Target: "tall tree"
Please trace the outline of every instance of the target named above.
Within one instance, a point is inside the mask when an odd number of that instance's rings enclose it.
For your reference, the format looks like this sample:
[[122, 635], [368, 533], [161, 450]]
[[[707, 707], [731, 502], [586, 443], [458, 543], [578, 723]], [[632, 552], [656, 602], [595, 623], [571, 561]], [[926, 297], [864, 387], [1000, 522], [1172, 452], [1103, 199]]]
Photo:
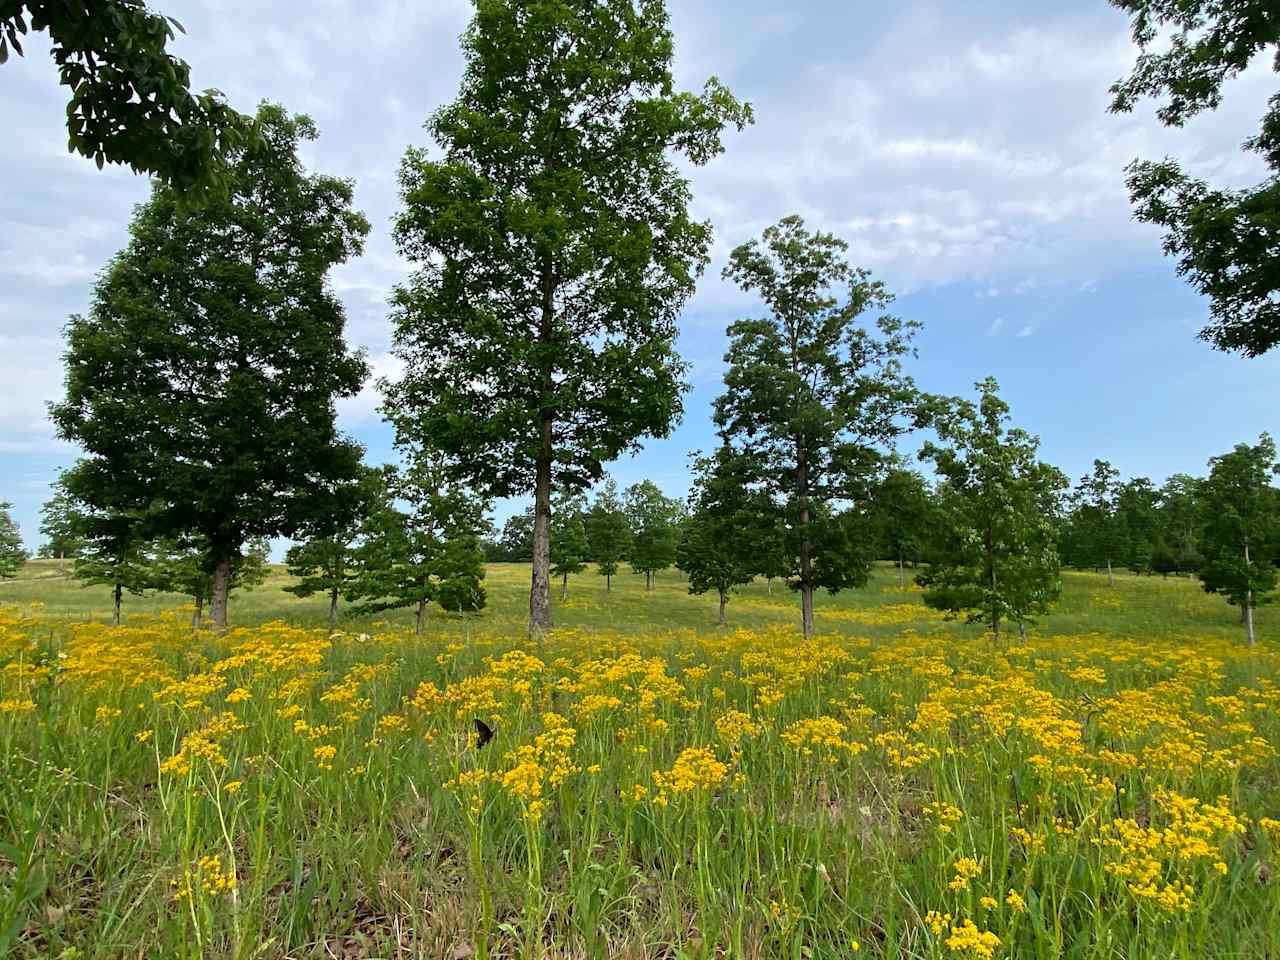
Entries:
[[958, 401], [938, 413], [933, 424], [942, 443], [926, 442], [919, 458], [932, 462], [942, 481], [938, 496], [942, 528], [937, 557], [917, 580], [926, 588], [925, 603], [937, 609], [966, 614], [969, 622], [985, 622], [998, 642], [1003, 621], [1014, 620], [1022, 630], [1035, 616], [1046, 612], [1061, 590], [1055, 539], [1061, 494], [1069, 484], [1061, 472], [1037, 459], [1038, 439], [1019, 428], [1008, 428], [1009, 407], [998, 395], [998, 384], [991, 378], [976, 384], [980, 397], [977, 407], [967, 401]]
[[675, 561], [678, 536], [678, 524], [683, 511], [679, 502], [665, 496], [652, 481], [644, 480], [626, 489], [625, 496], [625, 512], [632, 536], [629, 558], [633, 571], [646, 575], [646, 590], [652, 590], [655, 574], [672, 566]]
[[550, 551], [551, 573], [562, 578], [561, 595], [562, 603], [567, 597], [568, 577], [585, 569], [590, 547], [587, 535], [585, 521], [586, 503], [581, 494], [565, 493], [553, 505]]
[[[1138, 219], [1165, 227], [1165, 253], [1177, 258], [1179, 272], [1211, 301], [1211, 320], [1199, 336], [1222, 351], [1238, 351], [1255, 358], [1280, 343], [1280, 262], [1275, 255], [1280, 235], [1280, 93], [1271, 97], [1258, 135], [1244, 142], [1245, 149], [1261, 154], [1270, 173], [1258, 186], [1241, 190], [1221, 190], [1184, 172], [1176, 160], [1134, 161], [1128, 168], [1128, 186]], [[1112, 86], [1112, 112], [1130, 112], [1141, 97], [1164, 98], [1156, 116], [1167, 126], [1180, 127], [1197, 114], [1219, 107], [1224, 83], [1244, 71], [1256, 57], [1272, 57], [1273, 69], [1280, 72], [1280, 32], [1274, 0], [1111, 0], [1132, 17], [1132, 38], [1141, 51], [1130, 75]]]
[[1202, 480], [1186, 474], [1171, 475], [1160, 490], [1159, 524], [1161, 541], [1168, 549], [1173, 571], [1179, 573], [1194, 573], [1199, 570], [1202, 559], [1199, 547], [1199, 527], [1201, 512], [1200, 505]]
[[757, 539], [754, 520], [759, 516], [759, 495], [753, 495], [748, 486], [752, 480], [749, 465], [723, 446], [712, 457], [696, 457], [693, 466], [694, 486], [689, 498], [688, 518], [682, 527], [676, 550], [676, 562], [688, 577], [690, 594], [701, 594], [713, 589], [717, 592], [719, 603], [719, 625], [726, 624], [726, 605], [733, 588], [752, 581], [755, 574]]
[[585, 489], [602, 476], [603, 465], [647, 437], [664, 436], [678, 418], [684, 366], [673, 349], [677, 316], [707, 260], [712, 228], [689, 218], [690, 188], [673, 157], [698, 166], [722, 152], [721, 133], [727, 123], [742, 127], [752, 115], [713, 77], [701, 95], [674, 92], [671, 69], [673, 41], [663, 0], [570, 0], [532, 4], [525, 0], [483, 0], [462, 42], [466, 65], [458, 99], [435, 114], [427, 126], [444, 152], [439, 161], [411, 148], [400, 167], [404, 208], [394, 228], [400, 250], [419, 270], [395, 295], [395, 353], [406, 365], [402, 380], [386, 387], [398, 434], [448, 454], [458, 479], [490, 497], [534, 494], [535, 520], [529, 627], [535, 635], [551, 626], [549, 595], [550, 500], [553, 489]]
[[1253, 610], [1259, 605], [1270, 602], [1277, 585], [1277, 573], [1274, 560], [1280, 547], [1280, 501], [1272, 481], [1280, 473], [1274, 441], [1264, 433], [1256, 445], [1237, 444], [1232, 452], [1210, 460], [1210, 472], [1201, 489], [1202, 526], [1201, 537], [1205, 558], [1201, 572], [1203, 588], [1208, 592], [1220, 594], [1231, 604], [1240, 607], [1249, 646], [1255, 643]]
[[757, 481], [772, 499], [779, 520], [774, 528], [785, 532], [786, 574], [802, 599], [802, 626], [806, 638], [813, 633], [813, 594], [820, 586], [833, 592], [866, 582], [876, 547], [860, 528], [863, 516], [850, 505], [865, 501], [886, 460], [886, 446], [905, 429], [905, 419], [916, 412], [917, 391], [900, 366], [917, 326], [884, 313], [864, 324], [864, 313], [885, 310], [891, 298], [881, 284], [844, 260], [847, 244], [831, 234], [807, 231], [800, 216], [791, 216], [764, 230], [763, 243], [753, 240], [734, 249], [723, 274], [762, 299], [769, 312], [765, 318], [740, 320], [731, 325], [724, 393], [715, 402], [715, 418], [722, 440], [753, 464]]
[[230, 173], [229, 197], [187, 210], [174, 190], [159, 184], [133, 217], [130, 244], [111, 262], [96, 286], [90, 315], [73, 317], [67, 328], [66, 399], [51, 410], [60, 436], [83, 445], [89, 455], [69, 492], [95, 509], [127, 512], [147, 509], [153, 536], [198, 536], [208, 546], [213, 580], [210, 617], [224, 627], [231, 572], [248, 538], [293, 535], [302, 525], [318, 490], [356, 475], [361, 449], [337, 435], [334, 400], [360, 390], [368, 365], [343, 342], [344, 308], [327, 284], [328, 270], [360, 251], [368, 222], [351, 208], [352, 183], [303, 171], [296, 152], [317, 135], [311, 120], [265, 104], [257, 115], [263, 138], [236, 154]]
[[894, 465], [872, 491], [870, 497], [872, 521], [878, 535], [883, 555], [896, 561], [899, 587], [905, 587], [905, 562], [907, 558], [918, 559], [928, 537], [933, 516], [931, 493], [923, 477], [917, 472]]
[[79, 511], [60, 477], [54, 484], [54, 494], [42, 507], [40, 531], [47, 538], [38, 551], [42, 558], [63, 560], [76, 557], [82, 545], [82, 533], [77, 528]]
[[154, 175], [183, 191], [226, 187], [226, 155], [240, 148], [253, 136], [252, 122], [225, 105], [218, 91], [191, 92], [189, 65], [167, 52], [167, 45], [183, 27], [176, 19], [150, 11], [142, 0], [3, 0], [0, 4], [0, 64], [6, 63], [10, 51], [23, 55], [21, 39], [29, 30], [48, 33], [61, 84], [72, 92], [66, 111], [70, 150], [95, 160], [100, 169], [105, 163], [126, 163], [136, 172]]
[[1120, 472], [1107, 461], [1095, 458], [1092, 473], [1082, 476], [1072, 494], [1074, 516], [1082, 541], [1083, 554], [1093, 567], [1106, 566], [1109, 587], [1114, 585], [1112, 562], [1121, 549], [1121, 532], [1117, 512], [1117, 497], [1120, 486]]
[[607, 478], [593, 501], [586, 518], [586, 529], [591, 557], [596, 564], [598, 573], [606, 578], [606, 592], [611, 592], [611, 579], [618, 571], [621, 562], [627, 558], [632, 542], [631, 530], [616, 483], [612, 478]]
[[8, 502], [0, 502], [0, 579], [13, 579], [17, 572], [26, 561], [28, 556], [17, 526], [9, 512], [13, 505]]
[[1115, 498], [1115, 509], [1122, 558], [1128, 567], [1136, 574], [1148, 573], [1152, 571], [1156, 545], [1159, 540], [1158, 505], [1159, 493], [1150, 479], [1145, 477], [1135, 477], [1119, 485]]

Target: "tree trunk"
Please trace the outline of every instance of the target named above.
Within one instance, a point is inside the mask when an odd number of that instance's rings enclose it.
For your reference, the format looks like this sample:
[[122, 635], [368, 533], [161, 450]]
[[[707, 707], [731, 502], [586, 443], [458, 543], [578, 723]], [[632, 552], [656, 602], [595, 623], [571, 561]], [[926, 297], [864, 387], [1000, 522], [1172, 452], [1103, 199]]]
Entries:
[[113, 596], [114, 601], [112, 626], [119, 626], [121, 621], [122, 591], [122, 584], [116, 583], [114, 587]]
[[567, 598], [567, 588], [568, 574], [566, 571], [562, 576], [561, 602], [563, 603]]
[[[1246, 633], [1248, 646], [1252, 647], [1255, 643], [1255, 638], [1253, 616], [1253, 592], [1249, 588], [1246, 592], [1246, 601], [1242, 611]], [[1247, 572], [1250, 568], [1251, 564], [1248, 540], [1246, 539], [1244, 545], [1244, 557]]]
[[544, 415], [542, 427], [543, 433], [543, 448], [536, 465], [535, 510], [531, 587], [529, 605], [529, 637], [539, 637], [552, 627], [552, 619], [549, 597], [550, 562], [549, 557], [551, 479], [551, 419], [549, 415]]
[[330, 597], [330, 603], [328, 621], [328, 627], [331, 632], [335, 629], [336, 625], [337, 614], [339, 595], [338, 589], [336, 587], [331, 590]]
[[227, 626], [228, 598], [231, 576], [231, 557], [225, 557], [215, 561], [210, 602], [210, 615], [213, 625], [220, 630], [225, 630]]
[[1022, 641], [1025, 642], [1027, 638], [1026, 629], [1025, 623], [1020, 621], [1018, 625], [1019, 631], [1019, 636]]
[[[554, 385], [554, 371], [551, 361], [546, 359], [540, 371], [540, 446], [535, 463], [535, 513], [532, 552], [532, 569], [528, 631], [530, 638], [539, 639], [553, 626], [549, 595], [550, 562], [549, 557], [554, 413], [550, 406]], [[539, 265], [539, 277], [541, 300], [538, 339], [545, 352], [550, 350], [554, 329], [556, 279], [554, 265], [549, 254], [544, 254]]]
[[203, 616], [204, 600], [203, 596], [194, 597], [194, 605], [192, 619], [192, 629], [198, 629], [201, 625]]
[[899, 589], [903, 589], [905, 586], [905, 576], [904, 561], [902, 551], [899, 549], [898, 562], [898, 583]]
[[653, 586], [653, 571], [646, 571], [646, 585], [645, 587], [646, 591], [651, 591]]
[[415, 635], [421, 635], [425, 609], [427, 604], [426, 599], [420, 599], [417, 605], [415, 623]]
[[767, 578], [767, 594], [771, 595], [774, 578], [771, 576]]
[[797, 443], [797, 486], [801, 502], [799, 516], [800, 537], [799, 556], [802, 608], [802, 632], [806, 640], [812, 637], [814, 626], [811, 545], [809, 539], [809, 510], [807, 498], [807, 459], [804, 447]]
[[998, 587], [994, 553], [994, 540], [992, 528], [988, 525], [985, 532], [985, 542], [987, 553], [986, 557], [989, 568], [989, 575], [992, 593], [991, 600], [991, 623], [994, 641], [998, 645], [1000, 637], [1000, 625], [998, 599]]
[[1109, 557], [1106, 562], [1108, 581], [1108, 586], [1113, 586], [1114, 582], [1111, 559]]
[[719, 625], [723, 627], [726, 623], [726, 614], [727, 592], [722, 589], [719, 592]]
[[606, 592], [609, 593], [611, 592], [611, 574], [606, 574]]

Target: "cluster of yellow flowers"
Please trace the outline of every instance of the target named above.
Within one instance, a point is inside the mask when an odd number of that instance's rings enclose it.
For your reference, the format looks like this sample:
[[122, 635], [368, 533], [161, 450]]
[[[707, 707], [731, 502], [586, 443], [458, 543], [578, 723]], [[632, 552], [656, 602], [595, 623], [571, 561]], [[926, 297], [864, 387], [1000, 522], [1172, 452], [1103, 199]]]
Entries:
[[724, 782], [728, 772], [728, 765], [720, 761], [712, 750], [705, 748], [685, 748], [678, 756], [668, 772], [654, 771], [653, 778], [657, 791], [654, 802], [664, 806], [668, 805], [672, 794], [677, 797], [698, 792], [706, 793], [714, 790]]
[[224, 869], [220, 854], [201, 856], [195, 863], [185, 868], [181, 879], [172, 881], [172, 885], [176, 888], [172, 898], [177, 901], [189, 900], [198, 890], [211, 897], [235, 890], [236, 880], [234, 873], [229, 869]]
[[[1211, 641], [1139, 641], [1096, 634], [1043, 638], [995, 649], [985, 640], [906, 632], [890, 641], [824, 635], [807, 641], [786, 629], [636, 634], [560, 630], [538, 644], [494, 634], [449, 644], [392, 634], [350, 638], [276, 623], [208, 637], [169, 617], [113, 629], [87, 623], [39, 629], [35, 621], [0, 616], [0, 734], [32, 745], [40, 736], [98, 737], [140, 768], [166, 775], [162, 791], [194, 791], [219, 810], [237, 812], [292, 783], [306, 804], [369, 785], [424, 794], [445, 785], [476, 830], [505, 822], [545, 834], [597, 814], [670, 828], [720, 815], [773, 817], [780, 835], [821, 822], [856, 837], [855, 844], [921, 852], [930, 910], [912, 935], [931, 935], [934, 954], [982, 958], [1015, 951], [1052, 885], [1092, 870], [1101, 899], [1172, 925], [1211, 905], [1250, 857], [1280, 861], [1280, 807], [1262, 789], [1280, 775], [1280, 655]], [[235, 889], [233, 872], [211, 855], [195, 861], [176, 883], [178, 900]], [[797, 927], [795, 891], [770, 889], [754, 902], [771, 902], [774, 926]], [[891, 606], [875, 615], [891, 623]]]

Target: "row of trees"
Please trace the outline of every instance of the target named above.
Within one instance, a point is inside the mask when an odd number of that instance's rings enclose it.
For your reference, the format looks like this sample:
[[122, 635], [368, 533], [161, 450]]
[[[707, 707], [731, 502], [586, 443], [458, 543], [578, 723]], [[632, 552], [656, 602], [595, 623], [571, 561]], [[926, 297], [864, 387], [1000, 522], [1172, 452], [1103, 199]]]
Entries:
[[[417, 629], [421, 629], [426, 606], [433, 601], [449, 612], [474, 613], [485, 605], [483, 557], [479, 543], [485, 505], [441, 484], [438, 476], [405, 474], [389, 466], [379, 470], [363, 468], [358, 479], [335, 493], [332, 511], [318, 516], [302, 532], [306, 538], [289, 549], [285, 560], [295, 581], [283, 589], [303, 598], [320, 592], [329, 598], [329, 625], [336, 625], [339, 599], [356, 602], [362, 614], [406, 607], [416, 608]], [[93, 510], [68, 493], [79, 465], [61, 477], [58, 492], [43, 508], [41, 530], [47, 538], [40, 555], [70, 561], [72, 577], [88, 585], [107, 585], [113, 594], [113, 623], [120, 623], [123, 595], [156, 591], [186, 595], [194, 601], [193, 626], [199, 626], [217, 583], [210, 547], [193, 534], [170, 540], [147, 538], [155, 516]], [[261, 584], [265, 578], [270, 547], [264, 538], [253, 538], [235, 557], [227, 578], [227, 593]]]
[[[686, 365], [675, 350], [676, 320], [709, 256], [712, 227], [690, 217], [691, 188], [676, 161], [702, 165], [723, 151], [722, 132], [752, 122], [752, 111], [713, 77], [698, 95], [675, 90], [669, 16], [661, 0], [569, 0], [555, 5], [496, 0], [481, 5], [462, 40], [465, 68], [458, 98], [435, 113], [428, 124], [438, 150], [408, 149], [400, 166], [402, 206], [394, 237], [413, 274], [393, 295], [394, 350], [405, 372], [380, 384], [404, 463], [377, 507], [347, 515], [362, 480], [361, 449], [336, 431], [334, 402], [361, 389], [369, 367], [343, 340], [344, 311], [326, 282], [329, 270], [360, 253], [369, 225], [352, 206], [352, 183], [302, 170], [297, 147], [317, 134], [309, 119], [263, 104], [248, 136], [229, 135], [218, 150], [220, 190], [195, 205], [179, 176], [158, 183], [131, 223], [129, 245], [103, 270], [90, 311], [67, 325], [66, 398], [51, 410], [59, 434], [87, 452], [63, 480], [67, 495], [109, 541], [199, 543], [211, 581], [211, 619], [225, 626], [227, 595], [246, 544], [262, 536], [344, 544], [381, 565], [362, 587], [326, 586], [371, 606], [424, 604], [440, 594], [447, 547], [474, 558], [480, 520], [462, 507], [514, 495], [533, 495], [530, 634], [551, 627], [550, 576], [567, 577], [591, 542], [580, 499], [619, 455], [669, 431], [680, 415]], [[676, 541], [662, 529], [631, 531], [630, 561], [646, 568], [645, 550], [681, 552], [697, 581], [717, 587], [749, 572], [785, 577], [801, 595], [802, 626], [812, 632], [814, 593], [864, 583], [876, 540], [872, 493], [886, 477], [895, 441], [908, 430], [931, 426], [939, 438], [922, 452], [943, 480], [935, 498], [949, 519], [928, 571], [929, 601], [988, 621], [1025, 623], [1057, 592], [1051, 503], [1066, 482], [1036, 458], [1036, 439], [1010, 426], [993, 382], [979, 384], [979, 402], [928, 396], [905, 373], [917, 326], [888, 314], [889, 292], [845, 259], [846, 244], [789, 216], [732, 252], [723, 275], [760, 302], [766, 315], [732, 324], [724, 392], [714, 407], [720, 447], [698, 461], [693, 514]], [[33, 25], [63, 37], [47, 4], [22, 4], [0, 23], [12, 43], [29, 6]], [[720, 551], [744, 530], [757, 539], [744, 566]], [[140, 20], [152, 53], [163, 53], [162, 22]]]
[[[579, 573], [589, 561], [596, 564], [600, 575], [605, 576], [607, 591], [624, 561], [629, 561], [633, 571], [646, 576], [646, 589], [652, 589], [653, 576], [675, 564], [677, 540], [686, 515], [683, 502], [665, 496], [653, 482], [646, 480], [630, 486], [621, 495], [614, 481], [607, 477], [589, 505], [582, 493], [563, 493], [553, 498], [549, 553], [552, 575], [562, 579], [562, 594], [570, 574]], [[528, 562], [533, 558], [535, 510], [531, 507], [507, 520], [500, 537], [484, 542], [486, 558], [493, 561]]]
[[1137, 573], [1198, 574], [1206, 591], [1219, 594], [1241, 609], [1241, 620], [1253, 642], [1253, 609], [1273, 598], [1280, 555], [1280, 491], [1273, 483], [1280, 470], [1273, 440], [1264, 434], [1256, 444], [1238, 444], [1231, 452], [1211, 459], [1207, 477], [1174, 474], [1159, 488], [1144, 476], [1122, 481], [1118, 470], [1105, 460], [1095, 460], [1093, 471], [1080, 479], [1069, 499], [1062, 532], [1063, 561], [1075, 567], [1106, 568], [1110, 580], [1114, 565], [1121, 565]]

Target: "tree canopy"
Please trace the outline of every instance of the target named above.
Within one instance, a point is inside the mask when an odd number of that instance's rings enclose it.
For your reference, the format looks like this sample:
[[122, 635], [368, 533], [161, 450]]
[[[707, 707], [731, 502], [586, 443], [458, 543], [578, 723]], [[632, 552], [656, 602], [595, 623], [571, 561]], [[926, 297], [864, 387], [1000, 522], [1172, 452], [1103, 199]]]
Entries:
[[7, 502], [0, 502], [0, 579], [12, 579], [27, 560], [27, 554], [17, 526], [10, 513], [13, 504]]
[[142, 0], [1, 0], [0, 5], [0, 65], [6, 62], [10, 52], [23, 55], [22, 39], [29, 31], [47, 32], [61, 83], [71, 94], [67, 109], [68, 149], [94, 160], [100, 168], [106, 163], [126, 164], [138, 173], [152, 174], [182, 192], [224, 191], [229, 184], [226, 158], [241, 149], [255, 136], [253, 122], [230, 108], [217, 90], [191, 92], [189, 65], [168, 52], [167, 45], [183, 27], [177, 20], [149, 10]]
[[690, 594], [700, 594], [714, 589], [719, 597], [719, 625], [726, 624], [726, 606], [731, 591], [737, 586], [751, 582], [756, 571], [757, 520], [760, 509], [760, 496], [749, 489], [751, 466], [722, 446], [712, 457], [695, 457], [693, 465], [694, 486], [689, 498], [688, 517], [682, 525], [676, 549], [676, 563], [687, 574]]
[[[1128, 188], [1138, 219], [1165, 227], [1165, 253], [1177, 258], [1179, 272], [1210, 300], [1211, 320], [1199, 335], [1218, 349], [1257, 357], [1280, 343], [1280, 231], [1280, 93], [1271, 97], [1258, 134], [1245, 142], [1245, 148], [1262, 156], [1270, 173], [1260, 185], [1242, 190], [1222, 190], [1185, 172], [1175, 160], [1135, 161], [1128, 167]], [[1280, 34], [1274, 0], [1111, 0], [1131, 17], [1132, 37], [1140, 52], [1130, 75], [1112, 85], [1112, 111], [1128, 112], [1143, 98], [1164, 98], [1156, 116], [1167, 126], [1180, 127], [1197, 114], [1220, 106], [1224, 83], [1243, 72], [1256, 56], [1273, 56], [1273, 69], [1280, 72]]]
[[[769, 494], [785, 544], [777, 556], [786, 560], [790, 585], [802, 594], [802, 626], [807, 637], [813, 631], [813, 594], [818, 587], [834, 591], [865, 583], [876, 548], [864, 514], [853, 505], [864, 500], [887, 460], [888, 445], [916, 413], [918, 393], [901, 365], [917, 326], [885, 313], [891, 298], [882, 285], [844, 259], [848, 244], [831, 234], [807, 230], [801, 217], [791, 215], [765, 230], [761, 241], [753, 240], [733, 249], [723, 275], [762, 299], [769, 315], [731, 324], [724, 393], [715, 401], [715, 419], [722, 441], [750, 464], [756, 482]], [[878, 314], [868, 323], [863, 320], [868, 311]]]
[[387, 384], [387, 408], [400, 435], [446, 454], [458, 479], [491, 498], [533, 492], [536, 505], [529, 629], [538, 634], [551, 625], [548, 589], [551, 489], [583, 489], [602, 477], [603, 465], [647, 437], [665, 436], [680, 413], [684, 365], [675, 352], [676, 319], [707, 259], [712, 228], [689, 217], [690, 188], [674, 158], [701, 165], [722, 151], [721, 132], [728, 123], [741, 128], [752, 116], [714, 77], [700, 95], [675, 92], [671, 68], [674, 43], [662, 0], [577, 0], [532, 4], [518, 0], [484, 0], [463, 38], [464, 72], [458, 99], [437, 111], [427, 126], [443, 152], [437, 160], [410, 148], [401, 166], [402, 209], [394, 230], [400, 251], [418, 270], [394, 295], [395, 352], [406, 368], [399, 382]]
[[361, 449], [336, 433], [334, 399], [356, 393], [368, 374], [364, 357], [347, 349], [342, 304], [326, 284], [329, 269], [361, 251], [369, 223], [351, 207], [351, 182], [304, 171], [297, 156], [299, 146], [317, 135], [311, 120], [265, 104], [257, 116], [264, 137], [236, 154], [230, 173], [230, 196], [188, 210], [172, 188], [158, 183], [131, 223], [129, 244], [102, 272], [88, 316], [74, 316], [66, 328], [66, 399], [51, 410], [60, 437], [79, 443], [88, 453], [69, 488], [74, 497], [98, 510], [147, 511], [149, 537], [199, 536], [209, 549], [214, 580], [210, 611], [215, 624], [225, 625], [228, 576], [242, 545], [250, 538], [291, 535], [305, 523], [328, 484], [355, 476]]
[[1274, 478], [1280, 473], [1274, 441], [1264, 433], [1256, 445], [1237, 444], [1232, 452], [1210, 460], [1210, 472], [1201, 489], [1201, 539], [1205, 557], [1201, 572], [1203, 589], [1221, 595], [1231, 604], [1241, 607], [1248, 643], [1255, 643], [1253, 609], [1260, 604], [1270, 602], [1277, 585], [1275, 561], [1280, 544], [1280, 493], [1274, 486]]
[[1060, 496], [1068, 482], [1062, 472], [1036, 459], [1039, 439], [1018, 428], [1008, 428], [1009, 406], [999, 397], [997, 383], [991, 377], [977, 384], [980, 402], [957, 401], [936, 415], [933, 425], [942, 443], [925, 442], [919, 458], [932, 462], [941, 479], [939, 507], [943, 520], [936, 558], [917, 580], [926, 587], [925, 602], [932, 607], [953, 613], [965, 613], [970, 622], [985, 622], [998, 641], [1003, 621], [1012, 620], [1021, 626], [1047, 610], [1060, 593], [1059, 560], [1056, 548], [1056, 530]]

